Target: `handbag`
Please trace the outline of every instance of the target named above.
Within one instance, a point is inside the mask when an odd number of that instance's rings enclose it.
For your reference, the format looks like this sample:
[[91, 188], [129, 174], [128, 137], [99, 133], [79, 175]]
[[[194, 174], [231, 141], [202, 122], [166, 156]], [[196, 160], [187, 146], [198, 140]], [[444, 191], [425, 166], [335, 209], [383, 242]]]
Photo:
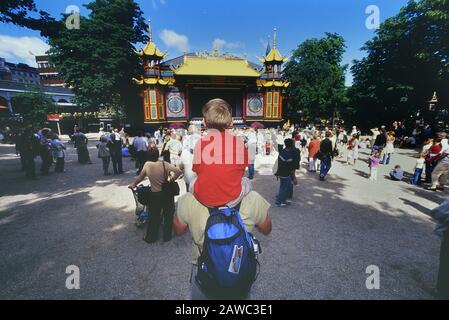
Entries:
[[162, 192], [166, 195], [170, 197], [178, 196], [180, 193], [180, 189], [179, 184], [175, 181], [171, 181], [168, 179], [168, 175], [165, 168], [165, 161], [162, 161], [164, 174], [164, 181], [161, 186]]
[[136, 190], [138, 202], [143, 205], [149, 205], [151, 200], [151, 188], [148, 186], [138, 186]]

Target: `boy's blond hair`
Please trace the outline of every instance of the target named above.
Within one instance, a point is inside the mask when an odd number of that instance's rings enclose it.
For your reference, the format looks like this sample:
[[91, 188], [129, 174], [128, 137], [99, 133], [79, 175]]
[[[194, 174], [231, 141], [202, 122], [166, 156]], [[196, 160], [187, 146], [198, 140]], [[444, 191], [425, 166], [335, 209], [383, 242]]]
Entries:
[[221, 131], [223, 131], [231, 127], [233, 122], [231, 110], [231, 106], [225, 101], [222, 99], [214, 99], [205, 104], [202, 111], [206, 125], [209, 129], [215, 129]]

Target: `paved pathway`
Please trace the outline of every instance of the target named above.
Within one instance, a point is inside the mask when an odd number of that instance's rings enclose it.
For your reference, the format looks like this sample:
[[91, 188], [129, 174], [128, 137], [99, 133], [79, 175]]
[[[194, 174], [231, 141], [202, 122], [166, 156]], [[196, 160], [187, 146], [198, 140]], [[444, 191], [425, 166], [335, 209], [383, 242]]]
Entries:
[[[25, 180], [19, 170], [19, 163], [12, 146], [0, 145], [0, 299], [189, 299], [190, 243], [189, 234], [169, 242], [148, 245], [141, 240], [142, 234], [133, 224], [134, 200], [126, 186], [134, 177], [134, 163], [124, 159], [125, 175], [104, 178], [101, 173], [101, 166], [93, 143], [90, 149], [94, 165], [82, 166], [77, 163], [74, 149], [69, 146], [65, 174], [57, 174], [34, 181]], [[440, 241], [432, 234], [434, 223], [428, 215], [431, 209], [447, 198], [447, 194], [433, 193], [399, 182], [395, 182], [382, 178], [397, 163], [410, 172], [414, 163], [414, 151], [402, 150], [393, 157], [391, 166], [382, 168], [379, 174], [380, 180], [375, 184], [367, 179], [368, 166], [361, 161], [353, 168], [336, 162], [327, 181], [321, 182], [313, 175], [302, 169], [299, 175], [300, 183], [295, 189], [294, 205], [284, 209], [274, 207], [270, 211], [274, 225], [272, 234], [267, 237], [259, 235], [264, 251], [261, 260], [261, 276], [254, 287], [253, 298], [258, 299], [431, 299], [426, 289], [435, 285]], [[276, 179], [271, 176], [271, 159], [264, 159], [258, 164], [259, 173], [254, 181], [254, 188], [273, 203], [277, 187]], [[70, 291], [65, 288], [67, 265], [78, 265], [81, 272], [81, 289]], [[380, 290], [366, 290], [366, 267], [370, 265], [379, 265], [381, 275]]]

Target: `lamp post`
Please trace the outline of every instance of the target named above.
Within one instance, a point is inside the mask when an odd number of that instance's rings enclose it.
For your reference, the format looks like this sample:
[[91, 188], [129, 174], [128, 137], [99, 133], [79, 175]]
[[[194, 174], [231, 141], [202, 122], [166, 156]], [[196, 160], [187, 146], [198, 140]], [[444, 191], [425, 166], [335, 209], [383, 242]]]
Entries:
[[438, 100], [436, 92], [434, 92], [434, 94], [432, 98], [429, 102], [429, 111], [434, 112], [436, 109], [437, 103], [438, 105]]

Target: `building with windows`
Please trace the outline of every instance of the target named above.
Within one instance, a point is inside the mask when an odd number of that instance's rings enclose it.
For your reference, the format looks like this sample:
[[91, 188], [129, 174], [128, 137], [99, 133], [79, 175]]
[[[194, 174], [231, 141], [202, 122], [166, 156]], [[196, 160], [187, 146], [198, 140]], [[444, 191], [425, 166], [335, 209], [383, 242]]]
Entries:
[[45, 86], [64, 87], [65, 83], [63, 79], [54, 65], [49, 62], [49, 58], [46, 54], [42, 56], [36, 56], [36, 62], [38, 66], [38, 70], [40, 77], [41, 83]]
[[276, 29], [274, 33], [273, 47], [268, 47], [265, 57], [260, 59], [261, 65], [253, 63], [244, 58], [218, 52], [208, 53], [191, 53], [169, 60], [165, 60], [167, 54], [161, 52], [153, 41], [150, 24], [150, 38], [145, 48], [135, 53], [143, 60], [144, 70], [140, 79], [133, 79], [135, 83], [141, 86], [142, 105], [144, 117], [143, 121], [146, 127], [152, 127], [176, 123], [201, 123], [202, 117], [202, 106], [211, 99], [221, 98], [227, 101], [232, 107], [233, 116], [236, 123], [247, 124], [254, 122], [265, 122], [269, 125], [278, 124], [282, 121], [282, 113], [285, 100], [285, 90], [290, 84], [283, 78], [282, 66], [286, 59], [280, 53], [277, 48]]
[[38, 70], [35, 68], [23, 63], [16, 64], [8, 62], [3, 58], [0, 57], [0, 80], [10, 81], [18, 83], [40, 85], [40, 79]]
[[74, 112], [78, 111], [78, 105], [74, 102], [75, 98], [74, 93], [68, 88], [62, 88], [46, 86], [36, 86], [29, 84], [19, 83], [11, 81], [6, 81], [0, 80], [0, 106], [7, 107], [9, 113], [14, 113], [14, 97], [20, 94], [37, 90], [43, 92], [55, 102], [57, 109], [61, 112]]

